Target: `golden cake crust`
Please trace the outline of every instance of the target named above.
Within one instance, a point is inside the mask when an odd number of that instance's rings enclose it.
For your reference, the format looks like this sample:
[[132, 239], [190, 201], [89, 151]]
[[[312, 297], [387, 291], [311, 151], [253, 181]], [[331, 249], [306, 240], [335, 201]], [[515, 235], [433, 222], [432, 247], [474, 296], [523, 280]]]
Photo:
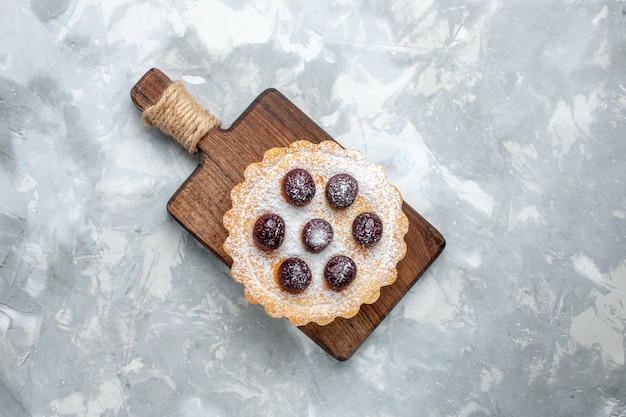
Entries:
[[[373, 303], [379, 298], [381, 287], [392, 284], [397, 278], [396, 266], [406, 253], [404, 237], [408, 230], [408, 220], [402, 210], [402, 197], [397, 188], [390, 184], [382, 167], [367, 161], [363, 153], [355, 150], [345, 150], [332, 140], [316, 144], [306, 141], [297, 141], [287, 147], [270, 149], [265, 153], [262, 161], [248, 166], [244, 172], [245, 182], [236, 185], [231, 192], [232, 208], [224, 215], [223, 222], [229, 234], [224, 244], [225, 251], [232, 258], [231, 277], [243, 285], [245, 297], [250, 303], [263, 305], [268, 315], [276, 318], [285, 317], [297, 327], [313, 322], [323, 325], [330, 323], [337, 317], [351, 318], [358, 313], [361, 305]], [[281, 183], [285, 174], [296, 167], [307, 170], [315, 180], [316, 190], [314, 198], [304, 206], [295, 206], [287, 202], [281, 192]], [[285, 235], [283, 245], [272, 251], [263, 251], [255, 245], [252, 232], [256, 218], [267, 213], [279, 214], [285, 221]], [[281, 288], [277, 280], [277, 270], [283, 260], [291, 257], [302, 258], [311, 268], [312, 280], [308, 288], [300, 294], [292, 294]], [[325, 185], [332, 176], [340, 173], [350, 174], [357, 180], [359, 188], [355, 201], [346, 209], [334, 209], [325, 199]], [[344, 255], [353, 259], [357, 266], [357, 276], [348, 287], [340, 291], [334, 291], [325, 282], [323, 274], [325, 264], [335, 255]], [[307, 251], [301, 241], [301, 232], [305, 223], [315, 217], [329, 221], [334, 230], [334, 240], [318, 254]], [[352, 222], [357, 215], [364, 212], [375, 212], [383, 221], [383, 234], [381, 240], [372, 247], [360, 246], [352, 236]]]

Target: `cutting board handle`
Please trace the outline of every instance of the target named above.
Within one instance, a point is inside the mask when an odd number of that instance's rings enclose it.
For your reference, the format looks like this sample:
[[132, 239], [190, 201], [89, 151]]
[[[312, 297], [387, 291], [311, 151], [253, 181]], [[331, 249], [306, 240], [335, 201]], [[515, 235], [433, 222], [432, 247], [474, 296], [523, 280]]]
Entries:
[[142, 121], [149, 126], [155, 126], [165, 134], [172, 137], [193, 155], [197, 152], [197, 144], [211, 129], [221, 126], [221, 121], [197, 103], [187, 90], [181, 81], [172, 81], [165, 73], [153, 67], [131, 89], [131, 100], [142, 112]]

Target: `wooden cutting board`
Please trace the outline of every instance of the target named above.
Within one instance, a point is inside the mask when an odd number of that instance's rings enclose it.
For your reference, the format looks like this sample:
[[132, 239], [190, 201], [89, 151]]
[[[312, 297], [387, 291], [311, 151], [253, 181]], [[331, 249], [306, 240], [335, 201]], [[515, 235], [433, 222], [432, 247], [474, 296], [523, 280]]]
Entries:
[[[185, 229], [227, 265], [231, 267], [232, 261], [222, 247], [228, 233], [222, 224], [223, 214], [231, 208], [230, 191], [234, 185], [244, 181], [243, 171], [250, 163], [262, 161], [264, 152], [273, 147], [284, 147], [297, 140], [305, 139], [315, 143], [333, 139], [277, 90], [269, 89], [261, 93], [235, 122], [228, 129], [214, 128], [197, 143], [201, 163], [170, 199], [166, 209]], [[398, 264], [398, 278], [394, 284], [383, 288], [379, 300], [372, 305], [363, 305], [359, 313], [351, 319], [338, 318], [328, 325], [320, 326], [314, 323], [299, 328], [331, 356], [339, 360], [346, 360], [355, 352], [444, 249], [445, 241], [442, 235], [419, 214], [405, 202], [403, 208], [409, 220], [409, 231], [405, 238], [407, 245], [406, 257]], [[150, 69], [131, 90], [131, 99], [139, 109], [143, 110], [155, 104], [165, 89], [173, 82], [158, 69]]]

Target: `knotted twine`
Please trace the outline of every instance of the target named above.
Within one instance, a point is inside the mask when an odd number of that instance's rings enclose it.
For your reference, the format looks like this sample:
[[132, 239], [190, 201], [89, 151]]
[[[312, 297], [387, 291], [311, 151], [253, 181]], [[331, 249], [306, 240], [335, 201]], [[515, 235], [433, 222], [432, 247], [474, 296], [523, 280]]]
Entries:
[[165, 134], [173, 138], [192, 154], [197, 153], [197, 144], [212, 128], [221, 126], [221, 121], [197, 103], [187, 90], [181, 81], [175, 81], [166, 88], [156, 104], [145, 109], [142, 116], [142, 121], [149, 126], [156, 126]]

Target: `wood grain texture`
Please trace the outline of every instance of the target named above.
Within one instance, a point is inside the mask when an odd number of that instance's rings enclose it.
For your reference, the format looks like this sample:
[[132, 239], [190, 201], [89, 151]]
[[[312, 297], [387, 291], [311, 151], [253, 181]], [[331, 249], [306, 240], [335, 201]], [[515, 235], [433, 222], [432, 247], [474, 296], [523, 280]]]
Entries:
[[[227, 129], [214, 128], [199, 142], [200, 164], [172, 197], [167, 206], [168, 212], [191, 234], [228, 266], [232, 264], [230, 257], [224, 252], [223, 245], [228, 233], [222, 223], [223, 214], [231, 208], [230, 193], [233, 186], [244, 180], [243, 171], [250, 163], [262, 161], [264, 152], [273, 147], [287, 146], [297, 140], [306, 140], [316, 143], [333, 139], [279, 92], [273, 89], [268, 89], [258, 96], [243, 114]], [[356, 351], [444, 249], [445, 241], [442, 235], [409, 205], [404, 202], [403, 209], [409, 220], [409, 231], [405, 238], [407, 245], [407, 255], [398, 265], [398, 278], [395, 284], [382, 288], [380, 299], [374, 304], [364, 305], [356, 316], [350, 319], [338, 318], [328, 325], [320, 326], [314, 323], [299, 328], [330, 355], [339, 360], [346, 360]], [[161, 93], [171, 82], [168, 77], [156, 69], [151, 69], [131, 90], [131, 98], [141, 111], [157, 101]]]

